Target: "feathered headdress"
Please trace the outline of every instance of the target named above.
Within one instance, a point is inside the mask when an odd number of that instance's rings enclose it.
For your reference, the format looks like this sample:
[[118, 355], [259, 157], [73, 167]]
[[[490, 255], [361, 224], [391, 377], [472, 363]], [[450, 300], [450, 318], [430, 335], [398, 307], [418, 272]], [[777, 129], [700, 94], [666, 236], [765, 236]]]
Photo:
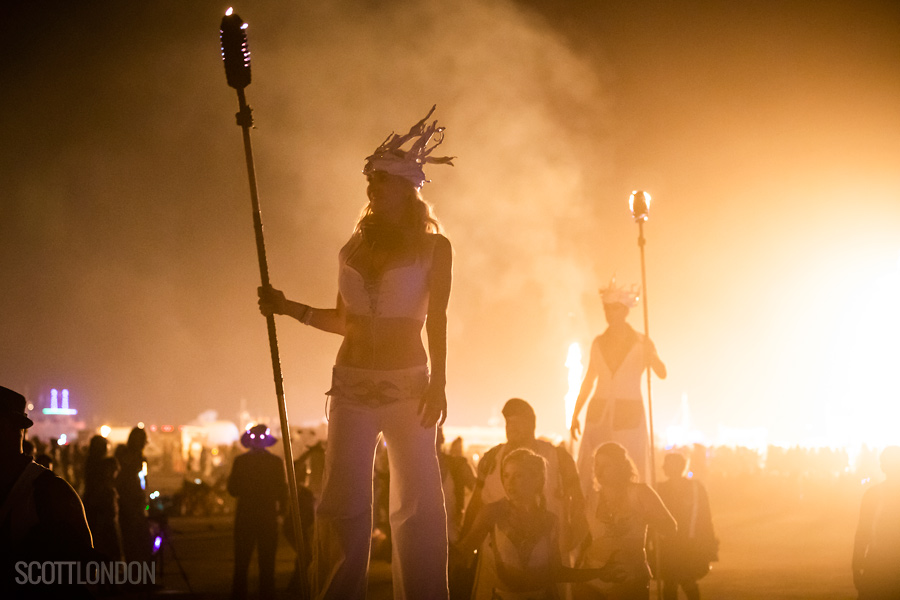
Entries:
[[[405, 178], [418, 189], [428, 181], [425, 177], [423, 169], [425, 163], [453, 165], [452, 160], [456, 157], [432, 157], [431, 153], [443, 142], [444, 127], [438, 127], [436, 119], [429, 126], [426, 122], [436, 109], [435, 104], [426, 116], [413, 126], [406, 135], [401, 136], [392, 132], [371, 156], [367, 156], [363, 174], [368, 175], [375, 171], [382, 171]], [[412, 146], [407, 150], [403, 150], [401, 146], [414, 139]], [[429, 146], [429, 142], [437, 135], [436, 142]]]
[[627, 289], [618, 287], [614, 276], [606, 288], [599, 289], [604, 304], [611, 304], [618, 303], [630, 308], [635, 307], [640, 299], [640, 288], [634, 284]]

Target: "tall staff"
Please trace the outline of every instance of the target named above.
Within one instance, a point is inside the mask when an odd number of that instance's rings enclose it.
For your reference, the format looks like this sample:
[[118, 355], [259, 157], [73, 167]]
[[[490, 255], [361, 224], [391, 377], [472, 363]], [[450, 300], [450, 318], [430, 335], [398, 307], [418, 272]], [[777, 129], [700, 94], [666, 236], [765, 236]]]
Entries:
[[[247, 25], [230, 7], [221, 21], [220, 30], [221, 47], [228, 85], [236, 89], [239, 103], [239, 111], [236, 115], [237, 124], [242, 127], [243, 139], [249, 182], [258, 259], [262, 287], [267, 289], [271, 287], [268, 270], [250, 134], [252, 124], [252, 110], [246, 102], [244, 88], [251, 83], [251, 65], [246, 33]], [[276, 333], [274, 315], [269, 313], [266, 318], [270, 351], [280, 419], [293, 521], [293, 526], [301, 567], [307, 563], [299, 510], [299, 504], [290, 433]], [[301, 590], [305, 593], [309, 587], [301, 584]], [[306, 572], [306, 568], [300, 568], [301, 574]]]
[[[649, 323], [645, 260], [645, 254], [644, 249], [646, 241], [644, 236], [643, 225], [649, 218], [649, 208], [651, 197], [649, 193], [642, 191], [633, 191], [629, 199], [629, 206], [634, 220], [638, 225], [639, 231], [638, 244], [640, 251], [641, 273], [641, 290], [643, 310], [644, 332], [645, 338], [649, 340]], [[647, 385], [647, 395], [650, 447], [650, 479], [652, 487], [656, 488], [655, 449], [651, 388], [652, 370], [648, 367], [646, 371]]]

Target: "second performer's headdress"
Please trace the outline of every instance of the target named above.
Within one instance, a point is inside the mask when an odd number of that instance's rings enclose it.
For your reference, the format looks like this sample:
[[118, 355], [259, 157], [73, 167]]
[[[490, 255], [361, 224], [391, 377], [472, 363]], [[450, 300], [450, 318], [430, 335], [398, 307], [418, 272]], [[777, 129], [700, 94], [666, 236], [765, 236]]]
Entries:
[[633, 308], [637, 305], [640, 298], [640, 288], [634, 284], [627, 289], [616, 285], [615, 277], [613, 277], [606, 288], [599, 289], [604, 304], [610, 304], [619, 303], [629, 308]]
[[[438, 127], [436, 119], [429, 125], [425, 123], [435, 110], [436, 106], [433, 106], [426, 116], [413, 126], [408, 133], [402, 136], [392, 132], [371, 156], [367, 156], [363, 174], [368, 175], [376, 171], [382, 171], [405, 178], [412, 183], [417, 189], [427, 182], [423, 169], [426, 163], [452, 165], [453, 157], [432, 157], [431, 153], [443, 142], [444, 127]], [[405, 151], [401, 147], [413, 139], [412, 147]], [[428, 145], [434, 136], [438, 136], [435, 143]]]

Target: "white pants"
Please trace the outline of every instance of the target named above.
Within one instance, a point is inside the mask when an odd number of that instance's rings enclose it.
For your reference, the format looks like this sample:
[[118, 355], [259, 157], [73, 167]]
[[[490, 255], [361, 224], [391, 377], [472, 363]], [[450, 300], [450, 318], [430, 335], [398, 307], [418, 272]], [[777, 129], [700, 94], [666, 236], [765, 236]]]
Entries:
[[392, 567], [394, 598], [415, 600], [448, 599], [447, 564], [448, 555], [447, 524], [439, 467], [435, 447], [436, 427], [422, 428], [417, 406], [428, 383], [428, 373], [425, 367], [395, 371], [373, 371], [335, 366], [332, 390], [323, 492], [316, 516], [314, 553], [311, 577], [314, 599], [350, 600], [365, 599], [372, 527], [373, 461], [379, 432], [383, 433], [387, 446], [390, 468], [390, 518], [393, 548]]

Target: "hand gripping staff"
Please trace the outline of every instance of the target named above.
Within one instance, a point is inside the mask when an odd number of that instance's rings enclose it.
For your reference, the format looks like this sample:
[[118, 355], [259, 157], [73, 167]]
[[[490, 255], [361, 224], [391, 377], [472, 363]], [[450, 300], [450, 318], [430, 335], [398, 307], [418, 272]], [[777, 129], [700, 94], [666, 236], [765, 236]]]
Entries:
[[[251, 65], [246, 33], [247, 25], [230, 7], [221, 21], [220, 30], [221, 48], [228, 85], [236, 89], [239, 103], [239, 111], [236, 115], [237, 124], [242, 127], [243, 139], [249, 182], [258, 259], [261, 281], [264, 288], [270, 285], [250, 135], [252, 124], [252, 110], [246, 103], [244, 88], [251, 82]], [[275, 386], [279, 411], [294, 531], [301, 568], [300, 572], [304, 582], [308, 565], [299, 512], [299, 503], [293, 459], [290, 433], [276, 333], [274, 317], [271, 313], [266, 319]], [[308, 597], [308, 585], [301, 585], [302, 597]]]

